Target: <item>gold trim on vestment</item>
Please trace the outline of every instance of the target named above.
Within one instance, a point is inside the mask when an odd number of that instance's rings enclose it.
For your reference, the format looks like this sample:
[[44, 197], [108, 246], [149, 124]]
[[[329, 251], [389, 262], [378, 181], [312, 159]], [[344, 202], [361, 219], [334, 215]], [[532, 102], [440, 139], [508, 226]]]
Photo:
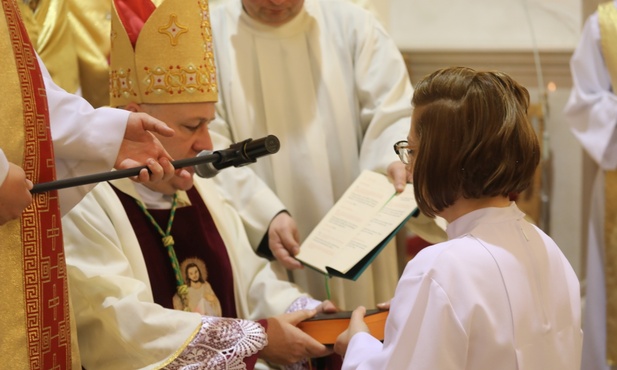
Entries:
[[[0, 358], [10, 360], [12, 368], [19, 369], [30, 369], [25, 324], [25, 314], [26, 310], [24, 298], [22, 241], [21, 225], [20, 220], [13, 220], [0, 227], [0, 245], [2, 257], [2, 283], [0, 289], [0, 318]], [[0, 17], [0, 79], [2, 83], [2, 93], [3, 97], [0, 101], [0, 133], [0, 146], [11, 163], [22, 165], [24, 149], [24, 126], [21, 119], [23, 112], [21, 101], [21, 89], [17, 73], [17, 68], [8, 29], [7, 20], [4, 14]]]
[[[62, 370], [72, 368], [68, 295], [57, 191], [35, 194], [32, 204], [22, 212], [21, 218], [0, 227], [3, 259], [0, 307], [0, 358], [11, 362], [6, 364], [12, 369], [49, 369]], [[0, 146], [6, 154], [9, 161], [22, 167], [27, 177], [35, 183], [55, 180], [55, 167], [48, 116], [48, 109], [44, 83], [37, 59], [24, 26], [15, 0], [0, 0], [4, 12], [0, 19], [0, 56], [3, 99], [0, 104], [0, 128], [4, 134], [0, 136]]]
[[606, 308], [607, 334], [607, 361], [611, 366], [617, 364], [617, 265], [617, 171], [605, 171], [605, 220], [604, 225], [605, 247], [606, 291], [607, 304]]
[[[604, 264], [605, 272], [606, 304], [606, 349], [607, 363], [611, 365], [617, 364], [617, 171], [605, 171], [605, 181], [604, 185], [605, 199], [604, 236], [605, 253]], [[617, 86], [617, 39], [617, 10], [611, 1], [599, 5], [598, 10], [602, 50], [605, 62], [611, 77], [611, 84], [614, 90]]]

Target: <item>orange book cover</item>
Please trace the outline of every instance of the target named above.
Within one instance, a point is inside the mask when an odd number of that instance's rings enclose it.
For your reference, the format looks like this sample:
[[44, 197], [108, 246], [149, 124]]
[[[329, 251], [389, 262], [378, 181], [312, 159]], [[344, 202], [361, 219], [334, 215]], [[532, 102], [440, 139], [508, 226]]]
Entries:
[[[313, 317], [298, 324], [299, 328], [323, 344], [330, 345], [335, 343], [338, 336], [348, 327], [352, 311], [341, 311], [334, 313], [319, 313]], [[371, 335], [380, 340], [384, 340], [384, 332], [385, 324], [389, 311], [387, 310], [372, 309], [367, 311], [364, 320], [370, 331]]]

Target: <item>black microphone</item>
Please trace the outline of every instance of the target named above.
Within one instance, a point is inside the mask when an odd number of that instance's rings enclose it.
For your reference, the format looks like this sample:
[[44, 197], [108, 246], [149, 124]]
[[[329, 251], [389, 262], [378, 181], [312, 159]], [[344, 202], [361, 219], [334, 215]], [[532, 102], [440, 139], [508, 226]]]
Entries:
[[[256, 162], [256, 158], [275, 153], [280, 149], [280, 143], [277, 137], [273, 135], [269, 135], [263, 138], [254, 140], [248, 139], [231, 145], [228, 149], [220, 150], [209, 153], [206, 151], [201, 152], [197, 157], [173, 161], [171, 163], [175, 169], [190, 166], [195, 166], [196, 172], [200, 177], [212, 177], [221, 169], [233, 166], [237, 167]], [[59, 180], [35, 184], [30, 191], [32, 194], [53, 190], [60, 189], [122, 178], [126, 177], [137, 176], [142, 169], [147, 169], [147, 166], [138, 167]], [[210, 174], [209, 176], [199, 174], [198, 171], [203, 173]], [[199, 166], [209, 165], [213, 168], [201, 167]]]
[[214, 152], [210, 151], [203, 151], [198, 154], [198, 157], [212, 155], [216, 155], [220, 158], [215, 161], [203, 163], [195, 166], [195, 171], [197, 175], [203, 178], [210, 178], [216, 176], [220, 170], [232, 166], [239, 167], [253, 163], [260, 157], [278, 152], [280, 147], [280, 143], [277, 137], [273, 135], [269, 135], [263, 138], [254, 140], [248, 139], [241, 142], [230, 145], [229, 149], [219, 150]]

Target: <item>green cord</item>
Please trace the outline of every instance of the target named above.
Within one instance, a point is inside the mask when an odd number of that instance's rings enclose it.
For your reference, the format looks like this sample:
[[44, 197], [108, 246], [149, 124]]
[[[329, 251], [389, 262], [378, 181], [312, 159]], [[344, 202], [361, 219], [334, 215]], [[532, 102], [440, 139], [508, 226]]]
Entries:
[[325, 277], [325, 282], [326, 296], [328, 300], [331, 300], [331, 296], [330, 285], [329, 286], [330, 279], [328, 275], [324, 275]]
[[148, 211], [144, 203], [137, 199], [136, 200], [137, 204], [159, 233], [162, 238], [163, 245], [166, 249], [175, 275], [178, 294], [182, 300], [185, 311], [190, 311], [188, 304], [188, 288], [184, 281], [176, 253], [174, 247], [175, 242], [171, 234], [171, 230], [177, 207], [177, 201], [178, 195], [176, 191], [173, 196], [169, 220], [168, 221], [165, 233], [153, 217]]

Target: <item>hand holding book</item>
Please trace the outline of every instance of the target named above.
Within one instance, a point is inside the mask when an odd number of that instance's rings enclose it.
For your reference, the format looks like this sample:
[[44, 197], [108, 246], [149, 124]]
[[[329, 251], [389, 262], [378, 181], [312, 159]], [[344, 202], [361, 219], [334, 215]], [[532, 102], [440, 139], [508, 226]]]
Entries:
[[[319, 313], [313, 317], [298, 324], [298, 328], [310, 335], [321, 343], [328, 345], [333, 345], [336, 341], [338, 336], [345, 331], [349, 327], [351, 318], [353, 311], [340, 311], [333, 313]], [[371, 335], [380, 340], [383, 340], [385, 323], [389, 312], [388, 310], [372, 309], [366, 311], [364, 318], [364, 324]]]
[[397, 194], [386, 176], [372, 171], [363, 171], [361, 174], [305, 240], [295, 258], [305, 265], [329, 276], [337, 276], [355, 281], [417, 209], [412, 185], [408, 184], [403, 192]]

